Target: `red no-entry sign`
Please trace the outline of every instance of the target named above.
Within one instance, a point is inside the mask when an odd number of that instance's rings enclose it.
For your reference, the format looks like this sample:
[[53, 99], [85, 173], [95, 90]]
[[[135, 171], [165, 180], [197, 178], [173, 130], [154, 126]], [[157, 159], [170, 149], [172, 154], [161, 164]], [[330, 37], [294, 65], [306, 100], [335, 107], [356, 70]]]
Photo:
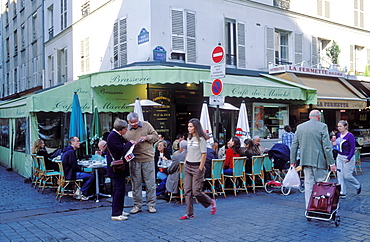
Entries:
[[222, 92], [223, 86], [223, 84], [221, 80], [219, 79], [215, 79], [212, 83], [211, 90], [213, 94], [214, 95], [218, 95]]
[[212, 54], [212, 59], [215, 63], [219, 63], [223, 60], [225, 53], [224, 48], [221, 46], [217, 46], [213, 49]]

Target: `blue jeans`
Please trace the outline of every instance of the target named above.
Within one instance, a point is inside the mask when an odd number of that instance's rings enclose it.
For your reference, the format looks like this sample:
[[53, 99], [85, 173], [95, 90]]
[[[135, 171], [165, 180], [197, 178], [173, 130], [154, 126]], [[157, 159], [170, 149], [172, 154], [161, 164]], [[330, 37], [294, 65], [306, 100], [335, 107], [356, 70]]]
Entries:
[[227, 175], [232, 175], [233, 173], [233, 169], [229, 168], [228, 169], [224, 169], [224, 174]]
[[88, 189], [89, 189], [94, 180], [94, 175], [88, 173], [82, 172], [76, 172], [76, 179], [83, 179], [83, 183], [81, 189], [82, 194], [85, 196], [87, 196]]

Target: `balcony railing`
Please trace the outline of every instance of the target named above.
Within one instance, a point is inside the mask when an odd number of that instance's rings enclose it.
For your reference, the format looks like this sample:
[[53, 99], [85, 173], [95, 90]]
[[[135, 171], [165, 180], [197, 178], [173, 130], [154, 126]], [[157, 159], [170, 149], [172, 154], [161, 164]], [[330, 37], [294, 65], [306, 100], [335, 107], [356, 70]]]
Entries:
[[53, 38], [54, 36], [54, 27], [53, 26], [48, 29], [49, 36], [49, 40]]

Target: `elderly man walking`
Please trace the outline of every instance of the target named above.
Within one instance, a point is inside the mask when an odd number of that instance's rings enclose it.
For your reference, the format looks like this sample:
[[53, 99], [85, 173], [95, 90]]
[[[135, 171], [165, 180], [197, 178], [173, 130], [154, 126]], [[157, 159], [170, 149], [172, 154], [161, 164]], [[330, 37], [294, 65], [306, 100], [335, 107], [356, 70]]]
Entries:
[[313, 186], [316, 182], [321, 182], [325, 180], [327, 175], [327, 170], [330, 166], [330, 171], [336, 171], [336, 167], [332, 152], [332, 145], [329, 138], [327, 125], [321, 122], [321, 113], [317, 110], [312, 110], [309, 115], [310, 120], [298, 125], [293, 142], [292, 142], [290, 158], [290, 163], [295, 166], [297, 161], [297, 152], [300, 147], [300, 164], [303, 168], [305, 183], [305, 204], [307, 209]]
[[146, 187], [146, 204], [150, 213], [155, 213], [156, 197], [155, 170], [153, 145], [159, 138], [157, 133], [154, 129], [151, 124], [145, 121], [139, 121], [137, 113], [130, 112], [127, 118], [129, 125], [128, 130], [124, 136], [128, 140], [134, 140], [138, 142], [135, 147], [133, 152], [136, 157], [130, 161], [130, 173], [132, 184], [134, 206], [130, 213], [135, 214], [141, 211], [142, 207], [142, 180], [144, 180]]

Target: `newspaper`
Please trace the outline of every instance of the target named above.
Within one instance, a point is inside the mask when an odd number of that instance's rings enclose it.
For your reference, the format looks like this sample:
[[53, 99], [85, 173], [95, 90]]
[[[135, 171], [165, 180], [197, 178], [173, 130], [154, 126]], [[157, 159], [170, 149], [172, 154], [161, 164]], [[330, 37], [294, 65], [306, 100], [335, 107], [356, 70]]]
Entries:
[[144, 141], [144, 139], [140, 139], [142, 140], [139, 140], [136, 144], [131, 146], [130, 149], [129, 149], [124, 157], [125, 158], [127, 162], [130, 162], [134, 157], [135, 159], [135, 156], [133, 152], [133, 151], [137, 144], [138, 144]]

